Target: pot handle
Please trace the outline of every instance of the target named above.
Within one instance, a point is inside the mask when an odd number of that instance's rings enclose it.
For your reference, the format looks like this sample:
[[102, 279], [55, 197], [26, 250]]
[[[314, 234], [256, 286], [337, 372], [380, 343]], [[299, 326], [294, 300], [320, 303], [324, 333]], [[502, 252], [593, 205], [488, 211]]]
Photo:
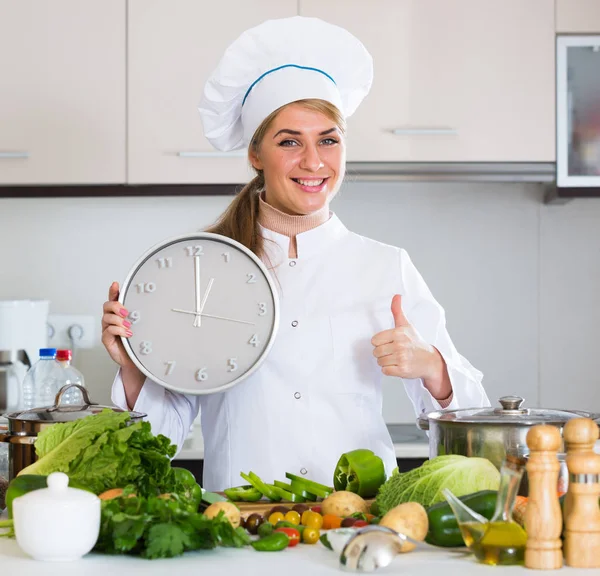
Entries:
[[424, 414], [419, 415], [416, 422], [418, 427], [422, 430], [424, 431], [428, 431], [429, 429], [429, 419], [427, 415], [428, 414], [422, 413]]
[[93, 403], [90, 399], [88, 393], [86, 389], [80, 385], [76, 384], [67, 384], [60, 389], [57, 394], [55, 398], [55, 402], [54, 406], [48, 409], [48, 412], [51, 412], [59, 410], [62, 408], [60, 404], [63, 396], [67, 390], [74, 387], [79, 389], [81, 391], [83, 398], [83, 406], [88, 406], [97, 405], [97, 403]]

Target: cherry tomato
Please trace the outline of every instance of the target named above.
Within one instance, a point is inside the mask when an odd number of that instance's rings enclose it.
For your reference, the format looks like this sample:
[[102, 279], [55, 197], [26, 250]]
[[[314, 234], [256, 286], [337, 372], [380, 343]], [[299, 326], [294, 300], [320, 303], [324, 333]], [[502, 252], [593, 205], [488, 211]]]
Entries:
[[317, 542], [320, 538], [320, 534], [319, 530], [311, 527], [306, 527], [303, 532], [303, 542], [306, 544], [313, 544]]
[[268, 520], [271, 524], [275, 525], [278, 522], [284, 520], [284, 516], [283, 513], [279, 512], [274, 512], [269, 516]]
[[303, 514], [302, 519], [302, 525], [320, 530], [323, 525], [323, 517], [319, 514], [312, 511], [308, 511]]
[[367, 521], [361, 520], [357, 520], [353, 525], [354, 528], [359, 528], [365, 526], [367, 526], [369, 523]]
[[299, 513], [293, 510], [286, 513], [284, 519], [289, 522], [297, 525], [300, 524], [301, 517]]
[[341, 527], [342, 519], [341, 517], [330, 514], [323, 515], [323, 522], [322, 529], [335, 529]]
[[319, 514], [322, 514], [322, 510], [321, 506], [314, 506], [310, 508], [310, 510]]
[[285, 528], [284, 527], [275, 529], [275, 532], [280, 532], [284, 533], [288, 536], [289, 540], [288, 547], [296, 546], [299, 542], [300, 538], [300, 534], [298, 530], [291, 528]]
[[350, 517], [348, 517], [343, 519], [341, 523], [341, 527], [352, 527], [356, 524], [357, 520], [357, 519]]

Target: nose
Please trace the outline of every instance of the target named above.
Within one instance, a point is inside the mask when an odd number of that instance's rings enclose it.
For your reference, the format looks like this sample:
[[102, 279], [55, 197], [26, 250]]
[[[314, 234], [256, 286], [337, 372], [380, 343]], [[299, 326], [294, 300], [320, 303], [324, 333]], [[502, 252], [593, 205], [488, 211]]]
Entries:
[[301, 161], [300, 166], [301, 168], [311, 172], [316, 172], [324, 166], [324, 164], [320, 157], [319, 151], [317, 146], [310, 144], [305, 147]]

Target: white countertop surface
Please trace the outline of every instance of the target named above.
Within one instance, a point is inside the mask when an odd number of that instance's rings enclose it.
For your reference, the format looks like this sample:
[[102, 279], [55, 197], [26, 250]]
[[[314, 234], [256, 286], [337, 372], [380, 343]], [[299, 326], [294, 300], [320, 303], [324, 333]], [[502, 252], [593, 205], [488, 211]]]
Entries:
[[[182, 449], [175, 458], [182, 460], [200, 460], [204, 458], [204, 447], [200, 424], [197, 421], [194, 425], [190, 434], [186, 440]], [[421, 441], [417, 438], [411, 442], [412, 434], [407, 441], [395, 442], [394, 446], [397, 458], [429, 458], [429, 450], [428, 443]], [[416, 427], [410, 424], [409, 428], [414, 428], [416, 437], [419, 433]], [[398, 425], [389, 425], [393, 427]]]
[[[22, 552], [14, 540], [0, 539], [0, 562], [3, 574], [42, 576], [105, 576], [109, 574], [122, 574], [128, 576], [150, 576], [167, 574], [202, 576], [239, 574], [243, 576], [261, 575], [312, 576], [349, 573], [340, 569], [337, 554], [327, 549], [319, 543], [315, 545], [302, 545], [279, 552], [257, 552], [252, 549], [234, 549], [220, 548], [206, 551], [190, 552], [180, 557], [161, 560], [146, 560], [134, 557], [102, 555], [93, 553], [76, 562], [46, 563], [31, 559]], [[535, 574], [520, 566], [502, 567], [492, 567], [480, 564], [463, 551], [438, 549], [419, 550], [396, 557], [390, 565], [376, 571], [376, 575], [436, 576], [440, 574], [462, 576], [501, 576]], [[578, 575], [582, 576], [596, 574], [598, 570], [564, 568], [560, 571], [544, 571], [545, 575], [561, 574], [565, 576]]]

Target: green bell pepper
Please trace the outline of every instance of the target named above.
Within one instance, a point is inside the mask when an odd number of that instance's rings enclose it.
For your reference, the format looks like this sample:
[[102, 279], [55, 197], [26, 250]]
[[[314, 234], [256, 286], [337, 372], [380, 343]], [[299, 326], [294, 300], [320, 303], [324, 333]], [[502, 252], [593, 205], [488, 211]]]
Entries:
[[255, 502], [261, 499], [263, 495], [259, 490], [251, 485], [245, 485], [226, 489], [225, 488], [224, 493], [227, 497], [227, 498], [233, 502], [239, 501], [248, 502]]
[[174, 473], [175, 481], [175, 491], [186, 503], [186, 507], [189, 512], [197, 512], [202, 500], [202, 488], [196, 481], [195, 477], [192, 472], [184, 468], [178, 467], [173, 467], [172, 469]]
[[274, 489], [275, 487], [267, 484], [262, 481], [256, 474], [251, 471], [248, 475], [247, 475], [242, 472], [240, 473], [241, 477], [245, 480], [252, 486], [262, 493], [265, 497], [272, 501], [277, 502], [281, 501], [281, 497]]
[[363, 449], [358, 449], [353, 451], [343, 454], [338, 461], [334, 475], [334, 487], [336, 491], [346, 490], [357, 494], [364, 498], [370, 498], [376, 495], [380, 486], [386, 481], [386, 477], [384, 465], [382, 459], [376, 455], [371, 450]]

